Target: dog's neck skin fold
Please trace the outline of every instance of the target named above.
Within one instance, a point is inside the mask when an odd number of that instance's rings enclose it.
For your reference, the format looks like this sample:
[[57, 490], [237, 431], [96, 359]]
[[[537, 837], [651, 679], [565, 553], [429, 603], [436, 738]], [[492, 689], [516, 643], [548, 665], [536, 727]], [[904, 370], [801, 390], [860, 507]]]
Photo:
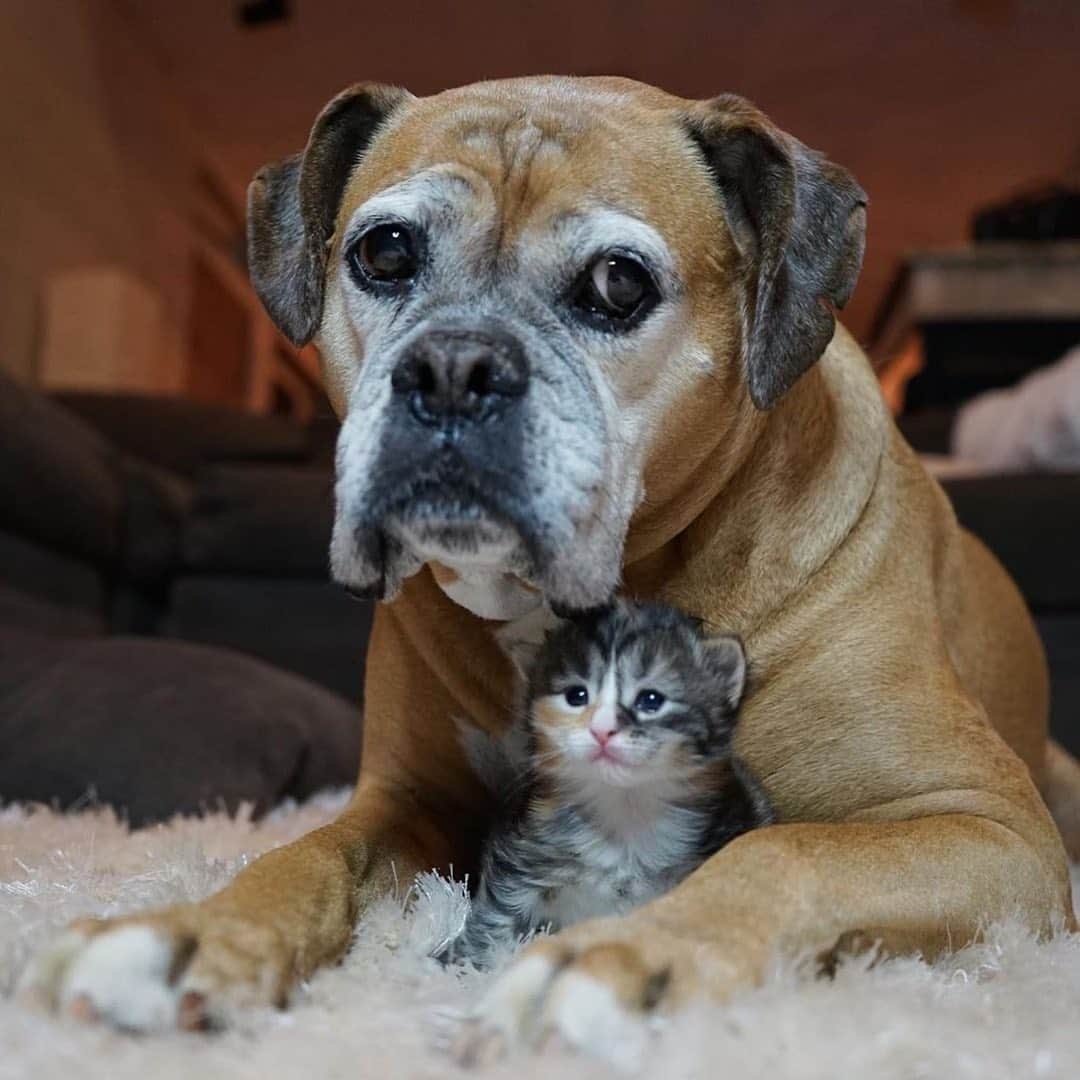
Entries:
[[[728, 426], [717, 439], [709, 439], [710, 452], [678, 470], [676, 457], [665, 476], [655, 459], [648, 473], [645, 504], [639, 511], [628, 538], [623, 584], [631, 595], [654, 596], [748, 636], [819, 571], [857, 522], [873, 491], [887, 446], [887, 426], [880, 421], [885, 407], [870, 367], [848, 361], [858, 346], [840, 326], [824, 357], [770, 413], [737, 414], [738, 435]], [[708, 439], [699, 426], [681, 433], [687, 446]], [[726, 452], [729, 439], [741, 449], [737, 457]], [[708, 566], [706, 584], [695, 575]], [[694, 582], [692, 593], [681, 586], [684, 581]], [[784, 591], [777, 592], [776, 581], [784, 581]], [[841, 392], [847, 404], [839, 409]], [[701, 609], [707, 595], [708, 610]]]
[[[678, 565], [705, 557], [724, 570], [724, 578], [709, 595], [710, 612], [699, 611], [701, 599], [692, 595], [664, 596], [691, 611], [720, 621], [747, 634], [798, 589], [778, 595], [773, 586], [776, 564], [783, 559], [788, 565], [784, 580], [801, 585], [825, 562], [857, 520], [871, 495], [886, 445], [880, 418], [884, 406], [871, 372], [844, 361], [844, 354], [856, 345], [841, 327], [820, 364], [806, 374], [778, 406], [766, 414], [755, 409], [738, 386], [705, 380], [705, 389], [688, 400], [667, 446], [663, 438], [647, 469], [644, 496], [628, 533], [622, 585], [633, 595], [654, 596], [657, 581], [679, 581]], [[433, 577], [451, 599], [485, 619], [517, 619], [542, 602], [539, 592], [510, 575], [493, 572], [490, 577], [433, 565]], [[841, 382], [849, 399], [860, 403], [841, 412], [836, 403]], [[780, 538], [776, 544], [762, 543], [761, 536]], [[842, 452], [851, 445], [860, 448], [857, 455]], [[759, 442], [768, 447], [768, 453], [757, 453]], [[801, 493], [818, 492], [813, 500]]]

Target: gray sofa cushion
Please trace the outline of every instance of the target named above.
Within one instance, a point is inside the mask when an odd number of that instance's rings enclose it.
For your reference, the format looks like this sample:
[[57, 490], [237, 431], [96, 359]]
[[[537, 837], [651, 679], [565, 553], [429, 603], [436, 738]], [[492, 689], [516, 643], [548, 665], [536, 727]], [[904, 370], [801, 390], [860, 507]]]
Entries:
[[[70, 598], [52, 599], [0, 582], [0, 627], [14, 628], [39, 634], [72, 637], [95, 636], [106, 632], [106, 619], [102, 607], [83, 607], [70, 604]], [[0, 565], [4, 565], [5, 557], [12, 553], [13, 545], [5, 542], [5, 537], [0, 533]], [[59, 557], [55, 557], [54, 568], [59, 562]], [[0, 669], [4, 665], [0, 657]], [[48, 565], [44, 559], [41, 565]]]
[[121, 558], [123, 575], [127, 582], [141, 588], [164, 588], [180, 564], [184, 525], [192, 503], [192, 489], [184, 479], [135, 459], [125, 459], [122, 469], [125, 485], [125, 501]]
[[187, 521], [183, 543], [183, 559], [186, 569], [202, 572], [241, 572], [248, 575], [267, 574], [328, 578], [328, 556], [333, 515], [333, 473], [325, 470], [307, 468], [222, 466], [205, 469], [199, 474], [191, 513]]
[[1003, 563], [1022, 591], [1030, 608], [1037, 612], [1080, 611], [1080, 474], [1004, 474], [951, 479], [943, 485], [952, 500], [959, 522], [978, 536]]
[[1074, 613], [1040, 615], [1036, 621], [1045, 647], [1051, 675], [1051, 733], [1075, 755], [1080, 755], [1080, 614]]
[[117, 468], [118, 455], [100, 435], [63, 408], [0, 374], [0, 515], [0, 528], [61, 551], [101, 564], [113, 560], [117, 554], [122, 527], [123, 483]]
[[173, 637], [239, 649], [326, 686], [350, 701], [362, 701], [365, 650], [374, 610], [372, 602], [352, 600], [341, 588], [326, 581], [194, 574], [183, 577], [174, 585], [163, 631]]
[[174, 642], [120, 638], [64, 640], [0, 628], [0, 801], [45, 801], [67, 806], [91, 794], [123, 810], [135, 825], [219, 804], [231, 808], [248, 800], [260, 811], [287, 796], [300, 798], [326, 786], [352, 784], [358, 768], [361, 726], [359, 710], [330, 692], [261, 663], [230, 652]]
[[122, 452], [181, 475], [192, 476], [205, 464], [218, 461], [254, 461], [299, 462], [307, 460], [309, 440], [304, 427], [281, 417], [257, 415], [177, 397], [143, 395], [64, 392], [56, 395], [56, 399], [103, 435]]
[[[72, 622], [78, 624], [71, 632], [82, 633], [91, 625], [98, 631], [104, 630], [107, 622], [108, 593], [102, 572], [99, 568], [80, 559], [60, 553], [0, 528], [0, 588], [11, 588], [52, 608], [58, 617], [67, 611]], [[57, 632], [69, 632], [62, 622], [56, 625]], [[0, 624], [11, 624], [12, 619], [0, 618]]]

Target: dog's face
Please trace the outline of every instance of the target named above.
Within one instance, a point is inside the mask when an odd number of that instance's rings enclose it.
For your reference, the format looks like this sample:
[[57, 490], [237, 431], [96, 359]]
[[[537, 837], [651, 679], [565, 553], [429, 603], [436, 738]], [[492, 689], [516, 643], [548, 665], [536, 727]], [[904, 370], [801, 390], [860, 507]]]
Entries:
[[337, 514], [331, 553], [334, 576], [353, 588], [385, 597], [425, 562], [437, 562], [471, 578], [514, 574], [565, 608], [590, 608], [608, 599], [619, 579], [624, 543], [654, 452], [678, 437], [679, 413], [700, 397], [720, 394], [726, 411], [770, 407], [823, 350], [834, 327], [827, 305], [847, 300], [861, 259], [863, 195], [848, 175], [811, 154], [737, 98], [691, 104], [624, 80], [529, 79], [473, 86], [423, 100], [383, 87], [354, 87], [323, 110], [304, 154], [262, 172], [251, 187], [250, 261], [253, 280], [276, 321], [295, 342], [318, 341], [331, 398], [344, 421], [338, 449]]

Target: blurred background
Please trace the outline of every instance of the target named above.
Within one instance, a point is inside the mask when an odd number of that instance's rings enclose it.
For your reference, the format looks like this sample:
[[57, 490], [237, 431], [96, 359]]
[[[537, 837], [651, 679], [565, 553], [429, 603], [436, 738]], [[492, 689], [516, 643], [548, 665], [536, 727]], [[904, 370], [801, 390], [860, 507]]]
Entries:
[[[247, 655], [262, 664], [233, 676], [240, 698], [269, 673], [297, 675], [290, 692], [327, 694], [287, 715], [322, 717], [359, 697], [368, 608], [348, 602], [325, 581], [335, 425], [319, 388], [314, 350], [294, 351], [266, 319], [245, 278], [243, 209], [246, 184], [259, 165], [301, 149], [316, 112], [338, 90], [359, 78], [395, 82], [422, 94], [476, 79], [540, 72], [625, 74], [695, 98], [732, 90], [751, 98], [781, 126], [853, 171], [870, 195], [869, 240], [861, 282], [843, 319], [870, 352], [902, 428], [945, 482], [960, 515], [1007, 562], [1038, 618], [1051, 655], [1056, 689], [1054, 724], [1061, 738], [1080, 747], [1080, 355], [1080, 219], [1080, 5], [1074, 0], [939, 0], [932, 2], [629, 0], [372, 4], [351, 0], [4, 0], [0, 5], [0, 208], [0, 633], [7, 655], [25, 658], [6, 682], [0, 651], [0, 726], [29, 700], [26, 679], [51, 657], [54, 675], [93, 644], [103, 732], [113, 732], [124, 708], [135, 726], [146, 723], [146, 700], [117, 705], [100, 651], [130, 672], [124, 641], [198, 644], [184, 664]], [[0, 776], [0, 797], [30, 796], [51, 785], [62, 799], [104, 782], [78, 754], [59, 770], [56, 735], [17, 773], [51, 776], [19, 787]], [[221, 684], [196, 673], [176, 680], [205, 690], [190, 716], [219, 715]], [[34, 696], [46, 731], [55, 731], [56, 694]], [[290, 788], [278, 777], [258, 796], [268, 802]], [[277, 683], [272, 714], [285, 721]]]

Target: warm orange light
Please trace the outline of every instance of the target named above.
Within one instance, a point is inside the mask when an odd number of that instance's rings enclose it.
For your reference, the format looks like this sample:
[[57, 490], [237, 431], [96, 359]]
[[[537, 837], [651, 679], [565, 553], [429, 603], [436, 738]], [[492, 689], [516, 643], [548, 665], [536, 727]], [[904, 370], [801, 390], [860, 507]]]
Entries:
[[898, 415], [903, 411], [907, 382], [923, 368], [925, 361], [921, 334], [916, 331], [910, 334], [901, 348], [885, 364], [879, 373], [879, 378], [884, 396], [892, 415]]

